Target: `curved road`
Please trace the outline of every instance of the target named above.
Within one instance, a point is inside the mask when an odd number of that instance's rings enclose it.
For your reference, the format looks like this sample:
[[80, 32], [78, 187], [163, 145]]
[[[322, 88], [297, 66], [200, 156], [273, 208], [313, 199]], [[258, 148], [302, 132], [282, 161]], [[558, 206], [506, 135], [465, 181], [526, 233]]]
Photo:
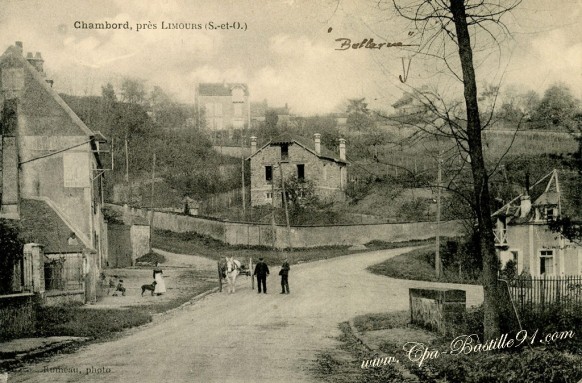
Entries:
[[[111, 342], [90, 345], [73, 354], [56, 357], [49, 362], [32, 365], [29, 372], [11, 374], [8, 382], [264, 382], [314, 382], [309, 372], [317, 352], [334, 345], [339, 334], [338, 323], [360, 314], [408, 309], [408, 288], [423, 286], [447, 286], [443, 284], [400, 280], [374, 275], [365, 270], [367, 266], [377, 263], [409, 249], [395, 249], [363, 253], [293, 266], [290, 275], [291, 295], [280, 295], [278, 265], [270, 265], [271, 275], [268, 279], [268, 294], [259, 294], [250, 288], [250, 278], [239, 277], [239, 287], [235, 294], [220, 293], [212, 294], [192, 305], [163, 316], [154, 323]], [[482, 288], [478, 286], [463, 286], [467, 291], [468, 304], [473, 305], [482, 302]], [[103, 373], [85, 373], [90, 368], [111, 370]]]

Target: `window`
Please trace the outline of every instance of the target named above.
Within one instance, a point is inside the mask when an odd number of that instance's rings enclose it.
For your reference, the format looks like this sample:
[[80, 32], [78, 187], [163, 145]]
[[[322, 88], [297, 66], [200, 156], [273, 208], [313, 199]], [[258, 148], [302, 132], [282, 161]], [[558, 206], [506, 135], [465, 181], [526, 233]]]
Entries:
[[555, 209], [553, 208], [546, 208], [546, 219], [549, 221], [554, 220], [556, 218], [555, 213]]
[[222, 116], [222, 104], [220, 103], [215, 103], [215, 109], [214, 111], [216, 116]]
[[288, 160], [289, 155], [288, 150], [288, 146], [287, 144], [283, 144], [282, 146], [281, 144], [281, 160], [285, 161]]
[[298, 164], [297, 167], [297, 178], [301, 180], [305, 178], [305, 165], [303, 164]]
[[541, 250], [540, 253], [540, 275], [553, 275], [553, 250]]
[[242, 88], [238, 87], [234, 89], [233, 89], [231, 94], [232, 96], [232, 101], [235, 103], [243, 103], [244, 101], [244, 91]]
[[205, 107], [205, 111], [207, 116], [213, 116], [214, 114], [214, 104], [212, 103], [206, 103]]
[[242, 104], [236, 103], [238, 104], [234, 104], [234, 114], [237, 118], [238, 117], [242, 116]]
[[273, 200], [273, 194], [271, 192], [267, 192], [265, 193], [265, 197], [267, 201], [268, 202], [273, 203], [272, 198]]
[[265, 181], [269, 183], [273, 182], [272, 181], [273, 176], [272, 169], [273, 171], [272, 166], [265, 166]]

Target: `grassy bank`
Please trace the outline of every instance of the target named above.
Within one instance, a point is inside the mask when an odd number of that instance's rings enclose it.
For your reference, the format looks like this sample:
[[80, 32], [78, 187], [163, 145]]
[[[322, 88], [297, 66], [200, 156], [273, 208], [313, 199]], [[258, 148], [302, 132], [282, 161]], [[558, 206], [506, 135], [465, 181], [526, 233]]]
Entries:
[[[393, 383], [410, 381], [428, 383], [457, 382], [469, 383], [502, 382], [528, 383], [533, 382], [576, 382], [582, 378], [582, 361], [579, 354], [571, 352], [567, 342], [578, 343], [577, 339], [532, 346], [527, 342], [519, 346], [497, 350], [462, 353], [450, 352], [454, 348], [451, 337], [442, 337], [408, 324], [408, 311], [393, 313], [382, 313], [365, 315], [354, 318], [354, 324], [361, 338], [357, 340], [347, 322], [339, 324], [341, 334], [338, 339], [339, 344], [318, 354], [312, 373], [320, 380], [332, 383], [363, 382]], [[421, 354], [410, 354], [402, 348], [408, 342], [422, 343], [429, 350], [437, 350], [439, 354], [432, 354], [420, 363], [418, 359]], [[398, 363], [362, 368], [362, 361], [389, 356], [397, 359]], [[472, 334], [471, 325], [478, 321], [468, 321], [469, 328], [467, 334]], [[371, 352], [360, 340], [367, 344], [376, 345]], [[509, 339], [516, 339], [516, 334], [508, 334]], [[468, 314], [483, 315], [477, 311]], [[473, 338], [473, 347], [478, 342]]]
[[[435, 252], [433, 247], [426, 247], [412, 250], [409, 252], [395, 256], [383, 262], [369, 267], [368, 270], [373, 273], [393, 278], [415, 280], [441, 282], [471, 284], [481, 284], [480, 280], [468, 278], [464, 275], [460, 276], [458, 270], [451, 268], [444, 268], [442, 278], [436, 278], [435, 270], [429, 261], [433, 259]], [[429, 242], [424, 244], [430, 245]]]
[[152, 241], [153, 247], [174, 253], [198, 255], [217, 260], [226, 256], [233, 256], [240, 260], [247, 259], [251, 256], [255, 262], [259, 257], [263, 257], [267, 263], [278, 264], [284, 257], [288, 257], [291, 263], [301, 263], [331, 258], [366, 251], [424, 245], [428, 241], [413, 241], [393, 243], [378, 241], [367, 243], [365, 248], [350, 251], [350, 246], [331, 246], [303, 249], [295, 249], [291, 252], [274, 250], [270, 247], [258, 246], [232, 246], [206, 236], [195, 233], [176, 233], [168, 231], [154, 230]]
[[154, 314], [165, 312], [177, 307], [190, 300], [195, 296], [210, 290], [217, 286], [216, 282], [208, 279], [209, 273], [187, 270], [176, 278], [187, 280], [188, 284], [187, 289], [180, 287], [183, 291], [177, 293], [175, 298], [152, 303], [136, 304], [129, 302], [119, 307], [92, 305], [71, 304], [58, 306], [46, 306], [38, 308], [36, 317], [37, 323], [35, 336], [41, 337], [50, 336], [72, 336], [87, 337], [93, 340], [107, 339], [126, 329], [139, 326], [151, 322]]

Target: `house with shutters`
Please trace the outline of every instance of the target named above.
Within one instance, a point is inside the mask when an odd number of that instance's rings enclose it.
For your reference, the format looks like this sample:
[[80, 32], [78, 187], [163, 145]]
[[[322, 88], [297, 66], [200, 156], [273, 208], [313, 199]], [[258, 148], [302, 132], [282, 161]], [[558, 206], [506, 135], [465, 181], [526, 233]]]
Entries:
[[340, 201], [345, 200], [345, 191], [347, 183], [347, 176], [346, 143], [344, 139], [339, 139], [338, 156], [322, 146], [320, 134], [315, 134], [313, 142], [308, 143], [301, 139], [286, 134], [269, 141], [257, 149], [257, 137], [251, 137], [251, 154], [247, 159], [250, 163], [250, 176], [251, 180], [250, 197], [252, 206], [271, 204], [279, 207], [283, 206], [282, 189], [282, 181], [294, 176], [298, 179], [310, 180], [313, 184], [315, 193], [320, 199]]
[[44, 71], [44, 60], [39, 52], [24, 54], [21, 41], [6, 50], [0, 58], [0, 138], [1, 145], [0, 180], [0, 218], [20, 220], [25, 241], [40, 244], [44, 249], [46, 265], [53, 263], [59, 264], [52, 278], [46, 287], [61, 290], [71, 289], [84, 290], [86, 300], [94, 300], [96, 277], [107, 261], [107, 249], [106, 226], [102, 212], [104, 171], [99, 155], [100, 147], [106, 140], [98, 133], [88, 128], [54, 90]]
[[577, 275], [582, 274], [582, 245], [572, 242], [559, 233], [551, 230], [547, 223], [559, 217], [568, 217], [576, 221], [582, 219], [582, 206], [579, 189], [574, 186], [579, 180], [579, 175], [554, 170], [538, 181], [531, 187], [527, 187], [526, 191], [509, 202], [493, 214], [496, 223], [495, 234], [495, 245], [502, 265], [506, 264], [510, 259], [516, 263], [518, 274], [525, 273], [535, 277], [544, 276], [554, 276]]

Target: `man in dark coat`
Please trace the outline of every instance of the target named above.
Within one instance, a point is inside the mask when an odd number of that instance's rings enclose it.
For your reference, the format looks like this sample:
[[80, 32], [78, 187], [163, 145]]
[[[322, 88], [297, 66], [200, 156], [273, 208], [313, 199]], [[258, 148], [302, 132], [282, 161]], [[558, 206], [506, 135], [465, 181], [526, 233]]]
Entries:
[[288, 274], [289, 274], [290, 267], [287, 259], [285, 259], [283, 264], [279, 273], [281, 277], [281, 284], [282, 290], [281, 294], [289, 294]]
[[266, 295], [267, 291], [267, 288], [266, 283], [267, 275], [269, 275], [269, 269], [267, 265], [263, 260], [263, 258], [259, 258], [259, 262], [256, 265], [253, 276], [254, 275], [258, 276], [257, 277], [258, 293], [261, 293], [261, 289]]

